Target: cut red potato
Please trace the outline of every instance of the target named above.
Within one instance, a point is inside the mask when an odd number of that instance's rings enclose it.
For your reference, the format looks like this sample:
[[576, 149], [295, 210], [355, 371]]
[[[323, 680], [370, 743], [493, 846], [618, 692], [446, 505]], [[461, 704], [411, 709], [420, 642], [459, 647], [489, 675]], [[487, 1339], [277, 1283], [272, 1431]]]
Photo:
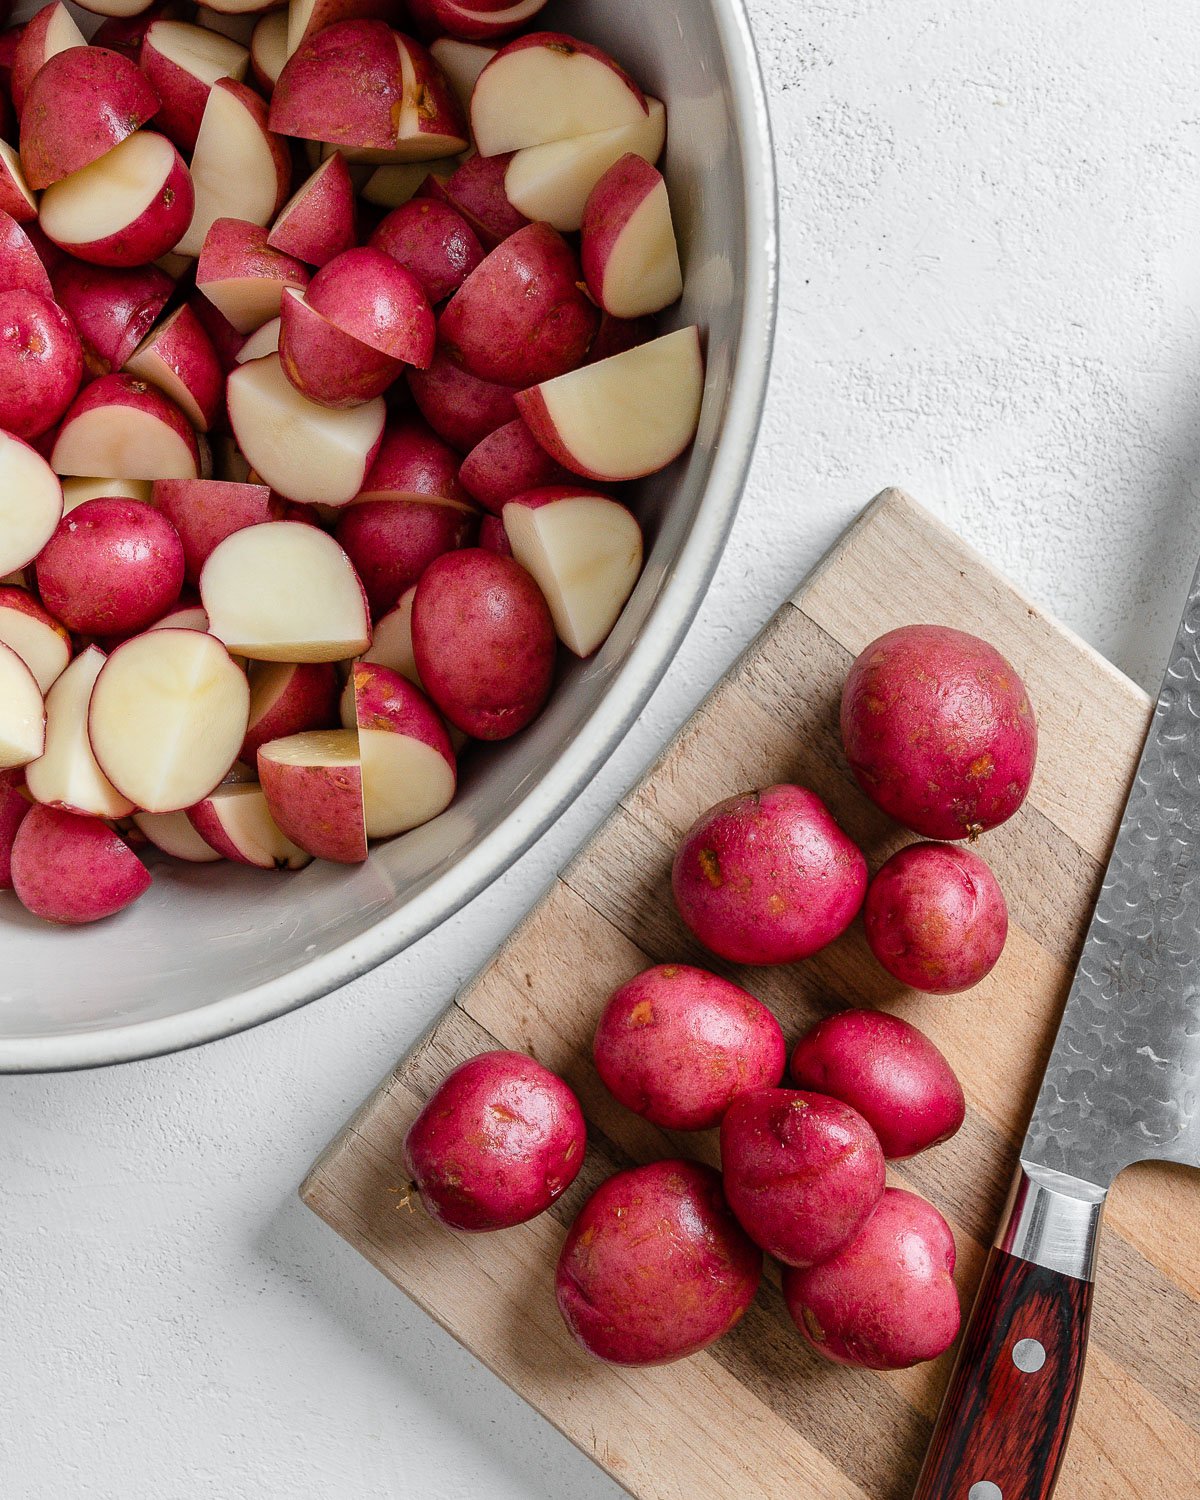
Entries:
[[154, 125], [187, 154], [194, 150], [210, 89], [220, 78], [244, 79], [249, 61], [248, 49], [232, 39], [204, 27], [170, 19], [157, 19], [147, 28], [140, 52], [140, 67], [162, 100]]
[[197, 604], [185, 604], [176, 607], [146, 628], [150, 630], [173, 629], [192, 630], [208, 633], [208, 616], [202, 606]]
[[368, 245], [387, 254], [416, 277], [429, 301], [436, 304], [451, 295], [485, 256], [477, 236], [460, 213], [448, 204], [426, 198], [415, 198], [388, 214], [372, 233]]
[[311, 730], [330, 728], [337, 721], [338, 676], [333, 663], [256, 662], [250, 665], [250, 706], [248, 727], [238, 758], [253, 766], [259, 747], [269, 741]]
[[485, 248], [492, 249], [529, 223], [526, 216], [513, 206], [506, 193], [505, 182], [511, 155], [504, 154], [496, 157], [473, 155], [462, 162], [442, 186], [429, 179], [420, 190], [420, 196], [444, 200], [464, 216]]
[[466, 0], [410, 0], [409, 12], [413, 20], [423, 31], [448, 33], [444, 41], [453, 38], [477, 41], [502, 39], [533, 18], [546, 5], [546, 0], [515, 0], [511, 3], [497, 6], [479, 3], [471, 4]]
[[37, 451], [20, 439], [0, 430], [0, 577], [25, 567], [34, 559], [56, 529], [63, 515], [63, 494], [61, 484], [48, 463]]
[[268, 128], [267, 104], [246, 85], [226, 78], [218, 80], [209, 91], [190, 168], [195, 189], [195, 209], [185, 233], [180, 236], [176, 249], [184, 255], [199, 257], [210, 228], [216, 219], [231, 218], [263, 226], [271, 221], [288, 196], [292, 166], [286, 144]]
[[342, 863], [361, 863], [368, 856], [361, 766], [356, 732], [344, 730], [323, 730], [303, 733], [270, 741], [259, 749], [257, 760], [262, 789], [275, 820], [288, 836], [314, 856]]
[[397, 33], [397, 40], [401, 62], [402, 101], [397, 124], [395, 149], [402, 160], [425, 161], [458, 154], [469, 146], [469, 133], [464, 111], [455, 92], [429, 52], [411, 37]]
[[71, 657], [70, 635], [64, 625], [52, 615], [36, 597], [25, 588], [0, 584], [0, 642], [15, 651], [32, 673], [41, 692], [45, 694], [65, 669]]
[[286, 55], [290, 56], [310, 37], [333, 25], [354, 20], [387, 20], [396, 13], [392, 0], [289, 0], [286, 10]]
[[239, 41], [246, 42], [253, 29], [256, 17], [273, 5], [276, 0], [217, 0], [211, 4], [197, 8], [197, 17], [199, 24]]
[[31, 803], [24, 789], [22, 771], [18, 768], [0, 772], [0, 891], [12, 889], [11, 864], [12, 846], [21, 823], [30, 810]]
[[45, 714], [43, 698], [32, 672], [18, 654], [9, 646], [0, 644], [0, 771], [25, 765], [42, 755], [45, 742]]
[[113, 498], [133, 500], [147, 503], [151, 503], [153, 486], [151, 481], [114, 478], [68, 477], [62, 481], [64, 502], [63, 511], [64, 516], [88, 501], [97, 498]]
[[147, 813], [140, 811], [133, 813], [133, 822], [148, 841], [162, 852], [189, 863], [206, 863], [218, 861], [222, 857], [194, 828], [185, 810], [166, 813]]
[[261, 787], [251, 782], [219, 785], [213, 792], [186, 812], [192, 827], [220, 856], [235, 862], [268, 869], [300, 869], [313, 857], [293, 842], [277, 825]]
[[52, 807], [34, 806], [24, 818], [13, 842], [11, 864], [12, 887], [25, 908], [43, 919], [65, 925], [79, 925], [112, 916], [135, 901], [150, 886], [151, 876], [129, 845], [98, 818], [83, 816]]
[[21, 165], [29, 186], [37, 192], [96, 161], [155, 115], [161, 103], [157, 92], [140, 68], [127, 58], [100, 46], [70, 48], [49, 59], [31, 81], [21, 119], [20, 146]]
[[250, 62], [255, 80], [265, 94], [270, 95], [289, 56], [287, 40], [288, 26], [288, 14], [286, 10], [275, 10], [264, 15], [256, 22], [250, 44]]
[[60, 419], [78, 389], [83, 373], [82, 345], [72, 322], [58, 305], [35, 292], [15, 289], [0, 293], [0, 427], [21, 438], [32, 439], [41, 436]]
[[284, 297], [278, 341], [281, 366], [289, 382], [302, 396], [326, 408], [354, 408], [381, 396], [403, 371], [403, 362], [383, 354], [346, 333], [310, 306], [302, 291], [288, 287]]
[[107, 637], [126, 635], [144, 629], [177, 602], [184, 580], [184, 555], [181, 540], [169, 520], [151, 505], [118, 498], [95, 498], [73, 509], [62, 521], [37, 558], [37, 582], [44, 603], [67, 627], [81, 635]]
[[285, 135], [346, 146], [390, 151], [395, 147], [397, 127], [403, 106], [402, 68], [396, 33], [382, 20], [356, 20], [332, 25], [308, 37], [287, 60], [273, 91], [270, 110], [271, 129]]
[[631, 511], [611, 498], [561, 486], [530, 491], [512, 498], [503, 508], [503, 523], [514, 557], [534, 578], [546, 599], [560, 640], [578, 657], [590, 656], [608, 636], [640, 575], [643, 557], [642, 531]]
[[26, 181], [17, 152], [5, 142], [0, 139], [0, 208], [21, 224], [31, 222], [38, 218], [38, 204], [34, 193]]
[[217, 480], [186, 479], [157, 481], [153, 487], [152, 502], [174, 527], [179, 536], [184, 556], [186, 581], [197, 584], [204, 564], [219, 543], [238, 530], [277, 519], [281, 508], [266, 485]]
[[247, 337], [237, 354], [235, 364], [241, 364], [263, 358], [278, 351], [281, 331], [281, 318], [273, 318]]
[[365, 479], [357, 500], [411, 496], [439, 497], [469, 503], [470, 498], [458, 480], [459, 461], [455, 450], [435, 434], [428, 425], [416, 417], [407, 417], [391, 424], [387, 429], [376, 457]]
[[481, 72], [471, 97], [471, 126], [477, 150], [487, 156], [633, 124], [646, 116], [649, 106], [640, 88], [613, 59], [595, 46], [561, 33], [540, 32], [521, 37], [503, 47]]
[[90, 646], [71, 663], [54, 684], [46, 699], [46, 736], [43, 754], [26, 767], [26, 782], [30, 795], [40, 803], [62, 807], [71, 811], [111, 819], [123, 817], [134, 811], [134, 804], [114, 787], [97, 764], [88, 735], [88, 711], [93, 688], [107, 657], [97, 646]]
[[354, 565], [363, 585], [374, 617], [388, 612], [403, 591], [416, 583], [433, 558], [470, 544], [478, 527], [479, 512], [474, 507], [455, 500], [432, 496], [396, 494], [382, 498], [357, 500], [341, 512], [334, 535]]
[[409, 389], [421, 414], [437, 434], [461, 452], [466, 453], [497, 428], [519, 416], [512, 387], [476, 378], [460, 366], [444, 350], [438, 349], [428, 370], [410, 369], [405, 373]]
[[138, 807], [148, 812], [167, 812], [191, 807], [215, 788], [234, 762], [246, 731], [250, 693], [245, 676], [216, 637], [189, 630], [147, 631], [116, 647], [102, 668], [92, 693], [87, 725], [94, 755], [111, 782]]
[[430, 162], [406, 163], [384, 163], [374, 168], [360, 191], [361, 197], [367, 202], [386, 210], [392, 210], [411, 200], [422, 188], [431, 174], [440, 174], [448, 179], [459, 164], [460, 158], [456, 157]]
[[635, 123], [566, 140], [526, 148], [513, 154], [505, 173], [504, 184], [508, 200], [528, 219], [548, 222], [561, 231], [579, 230], [589, 195], [606, 172], [625, 155], [632, 153], [650, 163], [657, 162], [665, 143], [666, 113], [661, 101], [650, 98], [646, 115]]
[[107, 478], [152, 479], [200, 477], [200, 456], [195, 434], [183, 411], [157, 389], [129, 374], [110, 374], [96, 380], [82, 391], [65, 414], [51, 457], [52, 466], [58, 474]]
[[359, 748], [367, 839], [391, 837], [423, 824], [444, 811], [454, 796], [457, 775], [455, 757], [441, 717], [419, 690], [404, 677], [380, 664], [357, 663], [350, 683]]
[[238, 367], [227, 379], [228, 416], [239, 447], [256, 474], [288, 500], [309, 504], [343, 505], [356, 496], [379, 446], [387, 411], [381, 398], [346, 410], [334, 410], [307, 400], [289, 381], [276, 354]]
[[270, 230], [267, 243], [273, 249], [311, 265], [321, 267], [356, 243], [356, 216], [354, 188], [345, 159], [335, 152], [325, 160], [301, 185], [280, 211]]
[[389, 357], [425, 369], [432, 362], [436, 332], [434, 315], [418, 278], [382, 250], [362, 247], [348, 250], [327, 263], [313, 277], [305, 296], [309, 305], [349, 336]]
[[561, 235], [545, 224], [529, 224], [501, 243], [467, 278], [446, 306], [437, 325], [440, 342], [477, 378], [517, 387], [532, 386], [574, 369], [582, 363], [598, 323], [598, 313], [580, 287], [581, 270], [574, 252]]
[[154, 264], [130, 268], [91, 265], [66, 258], [52, 272], [53, 296], [72, 320], [81, 338], [85, 369], [91, 377], [121, 369], [160, 316], [175, 288], [171, 278]]
[[195, 429], [208, 433], [220, 414], [224, 390], [224, 375], [216, 350], [190, 305], [183, 303], [152, 330], [124, 364], [127, 372], [159, 389], [177, 404]]
[[141, 129], [87, 167], [51, 185], [41, 197], [40, 226], [56, 245], [79, 259], [106, 266], [145, 266], [178, 244], [192, 217], [194, 202], [192, 177], [174, 145], [163, 135]]
[[506, 501], [527, 491], [570, 481], [572, 476], [539, 445], [523, 421], [518, 418], [495, 430], [476, 445], [462, 462], [458, 476], [463, 488], [483, 507], [498, 516]]
[[660, 311], [682, 296], [683, 280], [665, 180], [655, 167], [635, 154], [625, 155], [601, 176], [587, 201], [582, 223], [581, 261], [589, 292], [606, 313], [628, 320]]
[[233, 218], [219, 218], [212, 223], [205, 238], [196, 269], [196, 285], [239, 333], [248, 334], [279, 315], [284, 289], [290, 287], [302, 290], [308, 285], [310, 273], [300, 261], [270, 246], [266, 227]]
[[346, 554], [331, 537], [316, 527], [296, 522], [274, 522], [237, 531], [212, 552], [200, 578], [200, 590], [212, 633], [234, 651], [256, 660], [294, 662], [339, 661], [358, 655], [368, 647], [371, 637], [367, 606], [362, 587]]
[[236, 366], [240, 354], [246, 343], [246, 338], [237, 331], [209, 299], [194, 290], [187, 300], [189, 305], [204, 328], [217, 353], [223, 371], [227, 374]]
[[35, 76], [50, 58], [69, 49], [84, 47], [87, 42], [66, 6], [61, 3], [52, 3], [39, 10], [23, 28], [13, 56], [9, 85], [14, 108], [19, 118], [23, 110], [28, 90]]
[[698, 331], [693, 325], [518, 393], [516, 406], [538, 442], [564, 466], [582, 477], [609, 482], [635, 479], [660, 470], [676, 458], [693, 439], [698, 424], [705, 372]]
[[162, 15], [167, 6], [162, 0], [156, 1], [133, 15], [106, 17], [92, 34], [89, 44], [107, 48], [124, 56], [134, 63], [139, 62], [145, 34], [151, 24]]
[[405, 590], [391, 610], [381, 616], [375, 626], [371, 646], [361, 657], [362, 661], [386, 666], [423, 690], [413, 651], [411, 625], [413, 600], [415, 593], [415, 585]]
[[480, 73], [495, 54], [496, 49], [447, 35], [437, 37], [430, 45], [430, 52], [450, 84], [465, 112], [469, 108], [470, 97]]
[[87, 4], [79, 7], [97, 16], [104, 17], [118, 25], [138, 21], [154, 1], [140, 0], [88, 0]]
[[28, 234], [11, 214], [0, 208], [0, 291], [25, 290], [52, 300], [54, 295], [49, 275]]

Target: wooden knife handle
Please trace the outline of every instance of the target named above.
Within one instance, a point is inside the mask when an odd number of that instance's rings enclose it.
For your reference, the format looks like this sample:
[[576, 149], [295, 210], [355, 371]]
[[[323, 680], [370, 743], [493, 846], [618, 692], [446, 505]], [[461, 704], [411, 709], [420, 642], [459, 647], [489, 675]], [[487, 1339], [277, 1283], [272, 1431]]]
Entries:
[[1055, 1487], [1080, 1390], [1091, 1309], [1092, 1283], [1023, 1259], [997, 1248], [991, 1251], [974, 1308], [914, 1494], [914, 1500], [1048, 1500]]

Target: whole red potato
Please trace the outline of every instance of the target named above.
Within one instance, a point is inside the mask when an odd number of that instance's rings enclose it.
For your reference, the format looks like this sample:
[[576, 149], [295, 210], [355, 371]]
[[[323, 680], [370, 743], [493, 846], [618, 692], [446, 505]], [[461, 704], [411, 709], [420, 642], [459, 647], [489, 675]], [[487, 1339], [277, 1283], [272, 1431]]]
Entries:
[[74, 325], [58, 305], [35, 292], [20, 287], [0, 292], [0, 426], [20, 437], [30, 440], [49, 430], [58, 421], [77, 392], [83, 373], [83, 349]]
[[1011, 817], [1023, 802], [1032, 780], [1037, 750], [1037, 723], [1023, 683], [1009, 662], [988, 643], [966, 632], [936, 625], [913, 625], [890, 631], [868, 646], [850, 667], [841, 702], [841, 733], [848, 761], [862, 789], [884, 812], [928, 839], [971, 838]]
[[897, 1370], [938, 1357], [954, 1342], [962, 1316], [953, 1277], [956, 1255], [953, 1233], [933, 1205], [909, 1192], [889, 1187], [875, 1211], [852, 1241], [823, 1263], [804, 1270], [786, 1269], [783, 1280], [784, 1298], [798, 1329], [818, 1353], [836, 1363], [880, 1370]]
[[886, 1159], [906, 1158], [948, 1139], [960, 1128], [966, 1112], [962, 1087], [945, 1057], [928, 1037], [900, 1017], [877, 1011], [851, 1009], [821, 1021], [802, 1037], [792, 1052], [790, 1074], [797, 1087], [830, 1095], [855, 1108], [875, 1131]]
[[592, 1048], [599, 1076], [619, 1103], [665, 1129], [700, 1130], [717, 1126], [734, 1096], [746, 1089], [779, 1084], [787, 1053], [780, 1024], [766, 1007], [747, 991], [717, 976], [688, 965], [658, 965], [639, 974], [613, 992], [600, 1017]]
[[161, 512], [145, 502], [100, 496], [84, 502], [65, 515], [39, 555], [36, 564], [38, 587], [46, 607], [71, 630], [84, 635], [119, 636], [139, 631], [163, 616], [179, 598], [185, 575], [184, 548], [174, 527]]
[[996, 878], [984, 860], [967, 848], [924, 842], [903, 848], [883, 865], [870, 884], [863, 912], [867, 941], [876, 958], [893, 977], [912, 988], [939, 994], [955, 993], [979, 983], [998, 961], [1006, 940], [1008, 924], [1007, 904]]
[[753, 964], [785, 963], [811, 956], [839, 936], [858, 913], [867, 886], [867, 867], [863, 855], [812, 791], [785, 784], [732, 797], [703, 813], [685, 836], [674, 861], [672, 881], [677, 908], [688, 927], [710, 950], [734, 962]]
[[687, 1160], [665, 1160], [618, 1173], [603, 1183], [585, 1204], [563, 1243], [556, 1274], [557, 1303], [570, 1332], [589, 1354], [620, 1366], [661, 1364], [696, 1353], [727, 1332], [738, 1322], [753, 1299], [761, 1279], [762, 1255], [736, 1222], [723, 1196], [719, 1174], [709, 1167]]
[[525, 1222], [545, 1210], [571, 1185], [583, 1161], [587, 1131], [577, 1098], [565, 1082], [529, 1056], [511, 1051], [494, 1051], [471, 1058], [445, 1077], [412, 1124], [404, 1140], [404, 1162], [425, 1208], [439, 1222], [460, 1230], [478, 1232], [501, 1229]]
[[737, 1095], [722, 1119], [720, 1140], [724, 1189], [730, 1206], [751, 1239], [786, 1265], [805, 1266], [825, 1260], [855, 1235], [880, 1201], [885, 1185], [884, 1157], [878, 1140], [865, 1118], [844, 1102], [815, 1092], [763, 1087]]

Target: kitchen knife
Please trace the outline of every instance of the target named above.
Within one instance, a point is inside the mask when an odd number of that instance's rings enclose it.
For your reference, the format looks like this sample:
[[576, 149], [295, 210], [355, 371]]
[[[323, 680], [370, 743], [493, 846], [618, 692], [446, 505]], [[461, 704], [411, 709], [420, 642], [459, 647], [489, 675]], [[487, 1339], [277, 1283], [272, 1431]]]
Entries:
[[1079, 1393], [1087, 1341], [1097, 1241], [1107, 1191], [1123, 1167], [1149, 1158], [1200, 1166], [1200, 568], [1191, 588], [1132, 787], [1020, 1157], [1010, 1195], [914, 1494], [914, 1500], [1046, 1500], [1054, 1491]]

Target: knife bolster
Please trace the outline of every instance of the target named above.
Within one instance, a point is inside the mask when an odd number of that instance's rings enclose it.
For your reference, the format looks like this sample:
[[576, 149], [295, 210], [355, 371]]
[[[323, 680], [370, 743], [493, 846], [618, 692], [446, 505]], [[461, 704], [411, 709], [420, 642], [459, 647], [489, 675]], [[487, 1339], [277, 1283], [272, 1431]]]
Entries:
[[1015, 1257], [1077, 1279], [1091, 1282], [1094, 1278], [1097, 1244], [1107, 1190], [1036, 1164], [1020, 1162], [994, 1245]]

